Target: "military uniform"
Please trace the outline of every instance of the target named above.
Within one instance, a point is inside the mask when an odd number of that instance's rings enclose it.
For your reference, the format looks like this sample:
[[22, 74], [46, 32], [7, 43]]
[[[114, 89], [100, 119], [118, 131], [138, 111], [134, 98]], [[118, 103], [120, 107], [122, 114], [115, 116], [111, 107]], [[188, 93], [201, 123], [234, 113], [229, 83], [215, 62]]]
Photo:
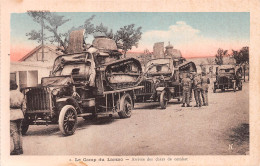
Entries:
[[210, 80], [206, 74], [207, 73], [203, 73], [202, 78], [201, 76], [202, 89], [201, 87], [202, 91], [201, 92], [203, 101], [203, 105], [206, 106], [208, 105], [208, 85], [210, 82]]
[[187, 107], [190, 107], [190, 95], [191, 83], [191, 79], [187, 76], [183, 78], [181, 82], [183, 89], [183, 95], [182, 99], [183, 103], [182, 107], [185, 107], [185, 102], [187, 105]]
[[197, 76], [197, 74], [194, 78], [193, 85], [194, 83], [194, 95], [196, 102], [196, 106], [194, 107], [199, 107], [197, 106], [201, 107], [201, 94], [202, 84], [200, 76]]
[[[191, 83], [190, 94], [189, 99], [191, 103], [192, 101], [192, 91], [194, 88], [194, 73], [190, 73], [190, 77], [189, 78], [191, 79]], [[195, 97], [195, 96], [194, 95], [194, 97]]]
[[22, 124], [22, 120], [24, 119], [24, 115], [22, 109], [22, 105], [24, 108], [24, 97], [22, 93], [20, 91], [16, 90], [11, 90], [10, 93], [10, 135], [12, 139], [14, 147], [13, 152], [12, 150], [11, 155], [16, 155], [23, 154], [22, 141], [22, 128], [21, 130]]

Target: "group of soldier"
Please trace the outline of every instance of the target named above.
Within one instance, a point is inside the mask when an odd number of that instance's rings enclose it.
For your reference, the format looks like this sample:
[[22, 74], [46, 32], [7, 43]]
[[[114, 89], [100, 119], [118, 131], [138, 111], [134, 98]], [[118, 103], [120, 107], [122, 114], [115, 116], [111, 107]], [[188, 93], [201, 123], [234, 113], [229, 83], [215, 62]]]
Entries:
[[[190, 103], [192, 99], [192, 89], [194, 92], [194, 96], [196, 103], [195, 107], [201, 107], [203, 101], [203, 106], [208, 106], [208, 84], [210, 84], [210, 80], [205, 72], [200, 73], [202, 74], [192, 73], [183, 73], [183, 78], [181, 82], [183, 89], [182, 103], [183, 103], [182, 107], [185, 107], [185, 103], [187, 107], [191, 107]], [[201, 99], [202, 97], [202, 101]]]

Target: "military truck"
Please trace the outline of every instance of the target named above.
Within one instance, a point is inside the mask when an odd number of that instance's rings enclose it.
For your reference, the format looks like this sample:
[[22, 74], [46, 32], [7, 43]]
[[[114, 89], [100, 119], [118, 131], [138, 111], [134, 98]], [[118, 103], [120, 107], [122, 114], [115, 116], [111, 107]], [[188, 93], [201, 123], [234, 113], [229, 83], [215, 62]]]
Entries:
[[233, 90], [235, 93], [237, 89], [240, 90], [242, 90], [242, 80], [241, 82], [242, 76], [242, 69], [241, 67], [237, 67], [232, 65], [222, 65], [224, 66], [217, 67], [216, 70], [216, 82], [215, 80], [214, 85], [213, 92], [215, 93], [217, 89], [221, 89], [222, 93], [223, 92], [228, 89], [233, 89]]
[[[134, 107], [135, 91], [143, 87], [138, 85], [142, 79], [142, 71], [140, 62], [133, 58], [120, 59], [122, 53], [118, 51], [115, 41], [103, 37], [95, 38], [91, 46], [87, 48], [82, 48], [82, 43], [83, 36], [79, 34], [82, 31], [75, 31], [76, 35], [70, 35], [70, 44], [69, 53], [57, 57], [55, 61], [49, 77], [42, 78], [40, 87], [28, 87], [23, 89], [23, 93], [25, 94], [26, 102], [25, 118], [22, 127], [22, 134], [26, 133], [30, 125], [39, 125], [58, 124], [59, 128], [63, 135], [71, 135], [75, 132], [77, 124], [77, 117], [81, 117], [85, 118], [90, 115], [96, 116], [101, 114], [110, 115], [116, 112], [122, 118], [129, 118]], [[78, 41], [76, 43], [72, 41]]]
[[157, 59], [153, 59], [149, 61], [146, 65], [143, 79], [139, 86], [144, 86], [144, 88], [140, 90], [137, 90], [136, 95], [136, 102], [149, 102], [154, 101], [159, 102], [162, 109], [165, 109], [167, 105], [169, 100], [176, 99], [180, 101], [182, 96], [182, 92], [181, 81], [183, 73], [189, 73], [197, 71], [196, 66], [193, 62], [187, 62], [187, 61], [180, 63], [171, 58], [159, 58]]

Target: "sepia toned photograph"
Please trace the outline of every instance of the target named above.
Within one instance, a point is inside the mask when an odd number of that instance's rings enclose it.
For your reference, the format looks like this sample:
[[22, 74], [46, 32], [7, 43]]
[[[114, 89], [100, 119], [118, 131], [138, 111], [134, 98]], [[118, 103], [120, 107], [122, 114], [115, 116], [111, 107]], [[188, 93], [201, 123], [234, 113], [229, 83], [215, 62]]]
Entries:
[[0, 21], [0, 73], [0, 101], [1, 113], [0, 117], [1, 147], [0, 166], [174, 166], [258, 166], [260, 162], [260, 105], [259, 101], [260, 61], [260, 30], [259, 13], [260, 1], [256, 0], [245, 1], [217, 0], [176, 1], [146, 0], [147, 1], [111, 0], [94, 1], [86, 0], [47, 0], [38, 2], [31, 0], [1, 0]]
[[23, 13], [11, 13], [10, 88], [10, 155], [75, 155], [120, 156], [107, 159], [113, 161], [120, 160], [122, 156], [136, 156], [128, 160], [143, 160], [138, 156], [153, 155], [249, 155], [250, 134], [249, 129], [249, 83], [250, 67], [249, 63], [250, 17], [250, 12], [212, 12], [192, 13], [164, 12], [160, 13], [152, 12], [145, 13], [141, 12], [65, 12], [30, 11]]

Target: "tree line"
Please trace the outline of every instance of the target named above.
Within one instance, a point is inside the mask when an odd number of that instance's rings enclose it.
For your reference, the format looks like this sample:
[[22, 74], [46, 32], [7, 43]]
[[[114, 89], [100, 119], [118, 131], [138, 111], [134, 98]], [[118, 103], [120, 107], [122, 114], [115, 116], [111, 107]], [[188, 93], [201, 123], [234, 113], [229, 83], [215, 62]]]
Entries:
[[221, 48], [220, 47], [217, 51], [217, 54], [215, 56], [215, 63], [218, 65], [223, 65], [223, 58], [228, 56], [235, 59], [236, 62], [234, 62], [238, 65], [247, 64], [249, 64], [249, 48], [250, 47], [246, 46], [244, 47], [243, 47], [239, 50], [232, 50], [232, 53], [230, 54], [228, 54], [228, 50], [224, 50]]
[[[27, 14], [37, 23], [40, 24], [42, 28], [39, 30], [32, 30], [26, 34], [29, 40], [34, 40], [38, 42], [38, 43], [49, 42], [52, 44], [57, 43], [61, 48], [61, 52], [67, 53], [68, 45], [68, 39], [70, 31], [81, 29], [85, 29], [85, 37], [84, 35], [85, 40], [91, 35], [98, 32], [102, 33], [106, 37], [115, 40], [116, 43], [121, 43], [123, 52], [125, 57], [126, 52], [134, 47], [138, 47], [138, 43], [141, 38], [142, 32], [141, 33], [142, 27], [136, 27], [135, 24], [126, 25], [122, 27], [114, 33], [112, 29], [110, 29], [103, 24], [95, 25], [91, 22], [95, 19], [95, 15], [85, 19], [84, 23], [78, 27], [71, 27], [67, 32], [63, 33], [60, 32], [61, 27], [66, 23], [70, 21], [70, 19], [65, 18], [65, 16], [60, 15], [56, 13], [48, 12], [35, 12], [31, 11]], [[49, 33], [44, 33], [45, 30]]]

